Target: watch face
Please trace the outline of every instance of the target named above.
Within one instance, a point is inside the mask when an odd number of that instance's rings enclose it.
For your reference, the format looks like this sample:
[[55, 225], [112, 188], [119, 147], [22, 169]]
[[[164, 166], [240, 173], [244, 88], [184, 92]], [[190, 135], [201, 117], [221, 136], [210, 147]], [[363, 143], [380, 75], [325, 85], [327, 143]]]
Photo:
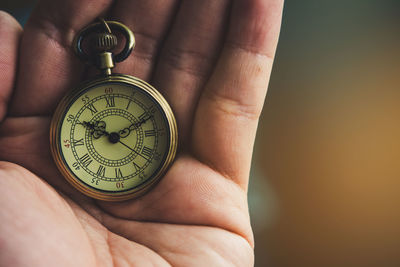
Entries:
[[72, 184], [84, 193], [95, 198], [107, 200], [120, 200], [133, 197], [147, 190], [153, 183], [159, 179], [173, 159], [176, 149], [176, 124], [169, 106], [157, 91], [147, 84], [132, 77], [119, 75], [110, 77], [106, 80], [93, 82], [68, 96], [62, 101], [55, 114], [53, 121], [55, 129], [52, 133], [52, 145], [53, 155], [60, 170]]

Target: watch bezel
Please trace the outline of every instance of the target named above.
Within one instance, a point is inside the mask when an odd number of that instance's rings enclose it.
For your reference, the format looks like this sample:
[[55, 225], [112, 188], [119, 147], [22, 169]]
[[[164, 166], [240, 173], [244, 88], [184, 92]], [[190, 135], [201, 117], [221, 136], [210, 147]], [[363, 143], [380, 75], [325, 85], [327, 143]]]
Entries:
[[[69, 92], [60, 102], [56, 109], [51, 122], [50, 129], [50, 145], [52, 156], [57, 167], [61, 173], [71, 185], [87, 196], [97, 199], [107, 201], [122, 201], [139, 197], [148, 191], [160, 180], [172, 163], [176, 154], [178, 141], [177, 126], [175, 118], [172, 109], [162, 95], [153, 87], [149, 84], [133, 76], [118, 74], [114, 74], [90, 81]], [[81, 181], [70, 169], [65, 162], [61, 149], [61, 140], [60, 135], [62, 123], [67, 110], [71, 104], [77, 97], [90, 88], [105, 84], [106, 83], [121, 83], [135, 86], [142, 90], [155, 100], [163, 112], [169, 127], [169, 140], [168, 151], [164, 161], [161, 166], [152, 177], [148, 178], [145, 182], [135, 188], [117, 192], [110, 192], [96, 189]]]

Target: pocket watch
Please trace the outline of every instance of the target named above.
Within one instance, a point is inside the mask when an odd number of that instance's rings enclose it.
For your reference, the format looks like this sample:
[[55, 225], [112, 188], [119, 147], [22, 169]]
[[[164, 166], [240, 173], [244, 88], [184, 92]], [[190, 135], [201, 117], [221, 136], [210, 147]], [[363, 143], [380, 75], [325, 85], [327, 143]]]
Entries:
[[[121, 201], [140, 196], [149, 190], [161, 178], [173, 161], [176, 153], [177, 145], [177, 127], [174, 115], [168, 103], [156, 89], [144, 81], [128, 75], [112, 74], [111, 70], [116, 62], [121, 62], [129, 56], [135, 44], [134, 36], [130, 29], [117, 21], [101, 21], [88, 26], [79, 32], [74, 41], [75, 52], [81, 59], [94, 65], [102, 71], [102, 75], [68, 92], [61, 101], [56, 109], [52, 119], [50, 130], [50, 141], [51, 151], [56, 165], [67, 181], [84, 194], [95, 199], [110, 201]], [[121, 52], [114, 54], [118, 41], [121, 37], [125, 39], [125, 44]]]

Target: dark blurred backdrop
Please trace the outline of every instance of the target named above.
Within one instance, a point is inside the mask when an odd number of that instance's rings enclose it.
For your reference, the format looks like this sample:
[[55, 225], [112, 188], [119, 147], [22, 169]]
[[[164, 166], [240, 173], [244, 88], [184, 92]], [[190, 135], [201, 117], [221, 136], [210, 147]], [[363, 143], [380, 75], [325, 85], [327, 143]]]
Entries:
[[[282, 32], [269, 90], [256, 141], [250, 188], [249, 200], [256, 241], [256, 266], [288, 267], [293, 266], [400, 267], [400, 153], [400, 125], [398, 121], [400, 113], [400, 0], [286, 0]], [[19, 18], [22, 23], [27, 19], [33, 1], [14, 0], [10, 2], [1, 1], [0, 8], [7, 10]]]

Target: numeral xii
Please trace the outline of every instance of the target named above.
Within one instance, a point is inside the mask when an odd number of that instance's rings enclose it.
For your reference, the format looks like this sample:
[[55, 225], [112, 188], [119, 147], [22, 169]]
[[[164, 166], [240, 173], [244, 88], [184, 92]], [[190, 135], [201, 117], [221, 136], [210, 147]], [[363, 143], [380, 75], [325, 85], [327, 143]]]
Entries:
[[106, 105], [107, 109], [109, 107], [115, 107], [115, 99], [114, 95], [108, 95], [108, 97], [107, 95], [105, 99], [106, 101]]

